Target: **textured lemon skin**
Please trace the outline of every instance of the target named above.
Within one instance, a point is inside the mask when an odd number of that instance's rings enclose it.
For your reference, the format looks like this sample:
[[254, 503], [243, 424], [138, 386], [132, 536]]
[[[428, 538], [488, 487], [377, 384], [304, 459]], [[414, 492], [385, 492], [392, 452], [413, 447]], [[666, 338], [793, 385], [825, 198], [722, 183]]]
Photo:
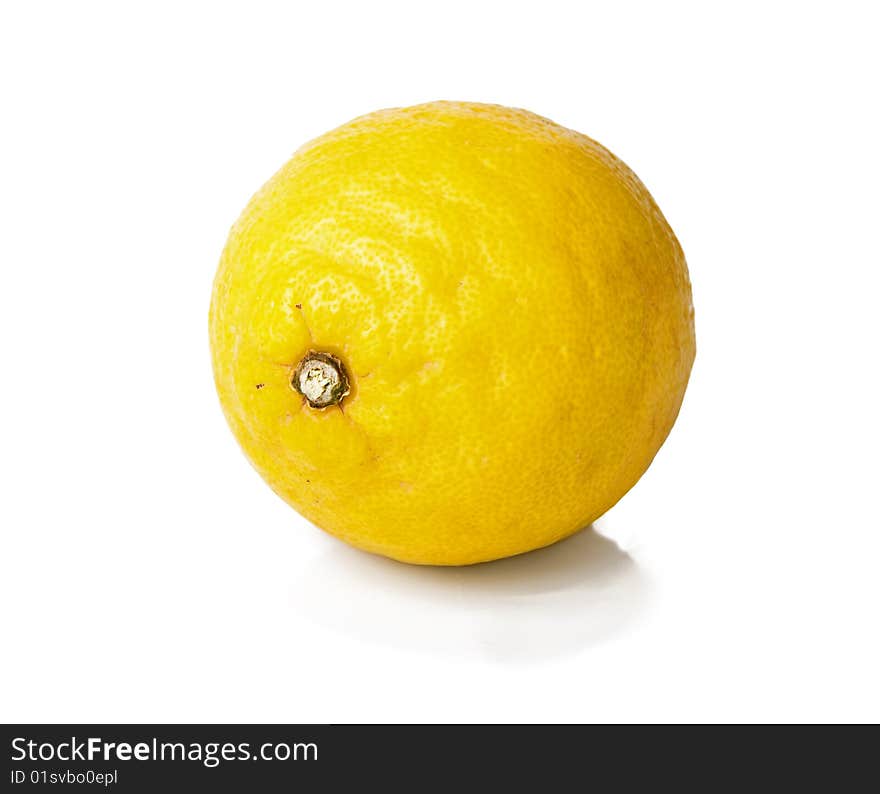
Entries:
[[[437, 102], [363, 116], [305, 145], [253, 198], [230, 233], [215, 280], [209, 318], [215, 382], [228, 423], [248, 457], [272, 488], [312, 523], [362, 549], [412, 563], [451, 565], [491, 560], [551, 544], [587, 525], [614, 504], [643, 475], [678, 415], [695, 353], [691, 293], [684, 253], [644, 185], [618, 158], [587, 137], [523, 110], [473, 103]], [[314, 410], [289, 385], [295, 365], [311, 349], [329, 352], [344, 361], [353, 389], [340, 406]]]

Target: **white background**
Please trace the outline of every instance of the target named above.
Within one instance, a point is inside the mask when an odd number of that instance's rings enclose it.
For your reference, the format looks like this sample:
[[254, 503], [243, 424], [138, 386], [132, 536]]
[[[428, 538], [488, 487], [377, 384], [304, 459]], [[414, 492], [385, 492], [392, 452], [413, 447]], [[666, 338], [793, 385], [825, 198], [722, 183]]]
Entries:
[[[0, 718], [5, 721], [791, 721], [880, 719], [880, 524], [877, 517], [878, 395], [878, 26], [869, 3], [690, 4], [457, 2], [436, 3], [5, 3], [0, 14], [0, 220], [2, 631]], [[595, 137], [628, 162], [647, 184], [683, 243], [690, 264], [697, 318], [698, 358], [678, 425], [642, 482], [590, 532], [533, 555], [469, 569], [416, 569], [352, 551], [307, 524], [270, 492], [240, 454], [219, 410], [210, 373], [206, 319], [212, 276], [229, 227], [252, 193], [306, 140], [369, 110], [441, 98], [479, 100], [525, 107]]]

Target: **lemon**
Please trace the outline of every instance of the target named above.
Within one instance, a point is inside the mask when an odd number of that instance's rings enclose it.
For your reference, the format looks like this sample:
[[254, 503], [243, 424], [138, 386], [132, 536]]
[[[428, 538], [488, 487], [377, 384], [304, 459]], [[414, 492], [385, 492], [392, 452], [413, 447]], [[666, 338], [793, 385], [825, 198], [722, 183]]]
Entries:
[[686, 261], [676, 238], [647, 190], [629, 168], [594, 140], [524, 110], [462, 102], [437, 102], [365, 115], [307, 144], [256, 194], [232, 229], [216, 275], [210, 311], [210, 336], [216, 385], [226, 418], [249, 459], [272, 488], [315, 525], [361, 549], [413, 563], [451, 565], [491, 560], [551, 544], [586, 526], [619, 500], [647, 469], [677, 417], [695, 354], [693, 311]]

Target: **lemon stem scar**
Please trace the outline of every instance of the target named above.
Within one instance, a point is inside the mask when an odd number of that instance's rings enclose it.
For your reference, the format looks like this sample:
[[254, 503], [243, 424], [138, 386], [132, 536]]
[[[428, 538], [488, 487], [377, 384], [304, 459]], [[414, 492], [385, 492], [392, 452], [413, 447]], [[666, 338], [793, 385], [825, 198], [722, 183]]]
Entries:
[[296, 366], [291, 379], [291, 387], [303, 396], [311, 408], [322, 409], [340, 403], [350, 390], [349, 381], [346, 371], [341, 361], [332, 355], [318, 351], [310, 350]]

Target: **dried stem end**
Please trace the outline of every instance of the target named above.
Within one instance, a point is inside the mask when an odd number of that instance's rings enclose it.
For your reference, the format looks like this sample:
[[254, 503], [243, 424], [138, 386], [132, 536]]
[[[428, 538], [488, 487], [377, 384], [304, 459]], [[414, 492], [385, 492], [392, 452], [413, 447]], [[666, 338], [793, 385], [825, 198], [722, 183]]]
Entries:
[[351, 390], [347, 374], [341, 361], [332, 355], [317, 351], [309, 351], [294, 370], [291, 381], [292, 388], [303, 396], [312, 408], [321, 409], [340, 403]]

